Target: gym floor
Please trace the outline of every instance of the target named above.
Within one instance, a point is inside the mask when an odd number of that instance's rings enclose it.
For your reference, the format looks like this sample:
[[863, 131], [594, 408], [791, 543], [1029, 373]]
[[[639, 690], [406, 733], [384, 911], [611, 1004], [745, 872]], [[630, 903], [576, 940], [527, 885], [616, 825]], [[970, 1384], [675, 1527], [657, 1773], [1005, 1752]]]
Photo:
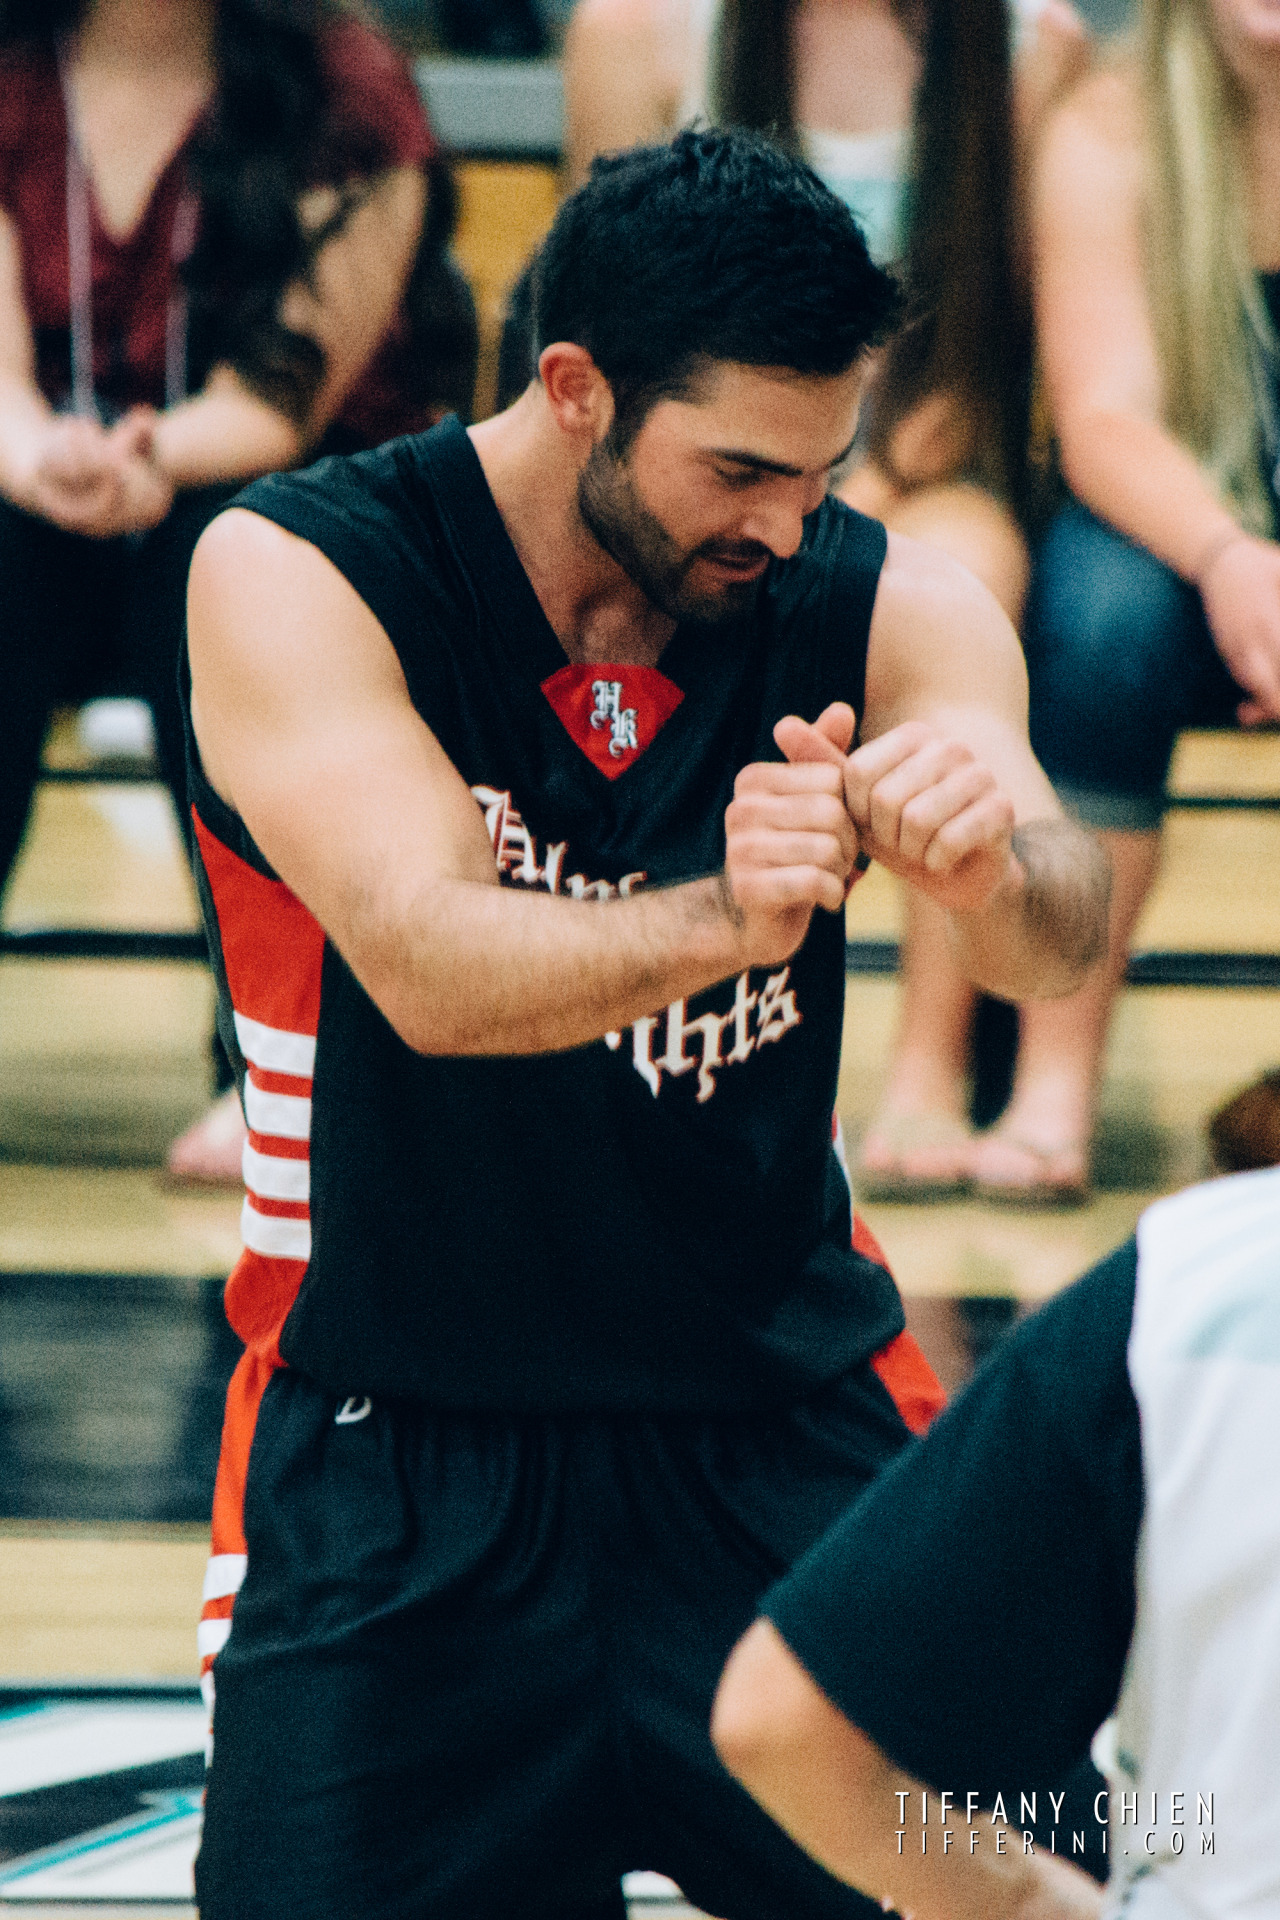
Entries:
[[[68, 1915], [75, 1835], [111, 1831], [114, 1859], [137, 1856], [142, 1828], [185, 1859], [193, 1841], [195, 1640], [221, 1393], [236, 1347], [219, 1314], [219, 1287], [238, 1250], [238, 1196], [169, 1191], [157, 1175], [166, 1143], [205, 1103], [212, 990], [198, 966], [10, 960], [0, 964], [0, 1911]], [[1280, 993], [1137, 988], [1119, 1009], [1104, 1096], [1095, 1199], [1078, 1213], [1035, 1215], [965, 1203], [943, 1207], [883, 1206], [865, 1209], [906, 1294], [911, 1322], [949, 1388], [1021, 1309], [1052, 1293], [1129, 1233], [1145, 1203], [1206, 1172], [1201, 1123], [1220, 1099], [1280, 1058]], [[194, 900], [165, 795], [142, 786], [45, 787], [6, 909], [6, 925], [194, 926]], [[1280, 952], [1280, 812], [1173, 814], [1163, 875], [1139, 932], [1139, 948]], [[839, 1101], [847, 1137], [855, 1138], [873, 1108], [893, 1035], [894, 981], [850, 978]], [[1280, 794], [1280, 739], [1201, 735], [1183, 739], [1174, 778], [1182, 790]], [[84, 1768], [55, 1757], [142, 1727], [124, 1799], [88, 1793]], [[849, 902], [852, 938], [893, 938], [899, 912], [893, 883], [874, 869]], [[191, 1912], [143, 1890], [133, 1868], [116, 1904], [94, 1899], [99, 1916]], [[42, 1849], [45, 1878], [6, 1879], [6, 1865]], [[636, 1912], [677, 1913], [656, 1889], [636, 1886]], [[110, 1697], [110, 1683], [147, 1682], [151, 1693]]]

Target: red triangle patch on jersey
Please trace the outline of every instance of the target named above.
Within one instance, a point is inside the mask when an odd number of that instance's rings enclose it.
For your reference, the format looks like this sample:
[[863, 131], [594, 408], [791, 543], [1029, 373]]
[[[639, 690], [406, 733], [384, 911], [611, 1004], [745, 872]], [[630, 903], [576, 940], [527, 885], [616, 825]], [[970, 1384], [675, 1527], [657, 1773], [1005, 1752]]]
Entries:
[[634, 665], [567, 665], [541, 683], [541, 689], [575, 744], [607, 778], [613, 780], [626, 770], [650, 744], [684, 698], [683, 691], [656, 668]]

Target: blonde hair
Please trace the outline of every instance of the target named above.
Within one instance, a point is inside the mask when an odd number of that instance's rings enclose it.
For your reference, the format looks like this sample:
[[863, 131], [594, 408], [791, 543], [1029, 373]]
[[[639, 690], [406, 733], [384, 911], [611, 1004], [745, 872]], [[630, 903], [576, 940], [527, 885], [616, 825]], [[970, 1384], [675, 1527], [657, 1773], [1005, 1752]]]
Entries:
[[1263, 472], [1262, 412], [1274, 404], [1261, 383], [1271, 381], [1275, 338], [1249, 254], [1242, 134], [1246, 110], [1242, 90], [1221, 53], [1208, 0], [1145, 0], [1141, 31], [1141, 62], [1149, 167], [1145, 240], [1148, 290], [1163, 379], [1166, 425], [1197, 457], [1222, 497], [1251, 531], [1270, 534], [1275, 516]]

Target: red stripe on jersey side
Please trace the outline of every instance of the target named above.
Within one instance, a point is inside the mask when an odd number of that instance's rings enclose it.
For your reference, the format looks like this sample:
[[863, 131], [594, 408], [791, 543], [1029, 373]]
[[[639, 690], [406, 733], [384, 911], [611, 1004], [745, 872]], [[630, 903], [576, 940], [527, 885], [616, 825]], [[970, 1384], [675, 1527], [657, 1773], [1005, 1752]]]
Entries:
[[[890, 1394], [904, 1423], [913, 1434], [923, 1433], [946, 1405], [945, 1392], [913, 1336], [905, 1330], [871, 1356], [870, 1365]], [[889, 1263], [877, 1239], [860, 1215], [853, 1211], [852, 1244], [854, 1250], [890, 1272]]]
[[854, 1251], [868, 1258], [891, 1272], [888, 1260], [878, 1241], [860, 1215], [855, 1210], [853, 1214], [852, 1243]]
[[248, 1136], [250, 1145], [254, 1150], [268, 1157], [306, 1161], [310, 1158], [310, 1140], [297, 1140], [250, 1131]]
[[265, 1026], [315, 1037], [319, 1023], [321, 966], [326, 935], [314, 918], [283, 883], [260, 874], [212, 834], [192, 808], [195, 833], [213, 899], [224, 967], [233, 1006], [241, 1014]]
[[307, 1099], [311, 1097], [313, 1081], [310, 1077], [287, 1074], [262, 1068], [252, 1063], [248, 1068], [248, 1077], [260, 1091], [287, 1095]]
[[[242, 1355], [229, 1383], [213, 1502], [211, 1550], [213, 1555], [243, 1555], [247, 1552], [244, 1529], [244, 1497], [249, 1457], [262, 1396], [270, 1379], [281, 1363], [277, 1355], [274, 1359], [251, 1348]], [[224, 1595], [203, 1604], [201, 1620], [228, 1619], [233, 1613], [234, 1595]], [[201, 1672], [207, 1671], [217, 1655], [206, 1655], [201, 1661]]]
[[309, 1203], [305, 1201], [283, 1200], [261, 1194], [251, 1189], [248, 1194], [248, 1203], [252, 1210], [263, 1215], [291, 1219], [308, 1220], [310, 1215]]
[[923, 1433], [946, 1405], [946, 1396], [937, 1378], [911, 1334], [904, 1331], [871, 1357], [871, 1366], [890, 1394], [905, 1424], [914, 1435]]
[[[212, 834], [193, 807], [195, 836], [212, 898], [227, 985], [235, 1012], [264, 1026], [315, 1038], [318, 1028], [325, 933], [284, 883], [260, 874]], [[270, 1257], [246, 1249], [230, 1274], [224, 1298], [228, 1321], [246, 1346], [228, 1388], [212, 1516], [212, 1554], [245, 1554], [244, 1495], [249, 1458], [261, 1400], [272, 1374], [283, 1365], [278, 1344], [280, 1331], [296, 1299], [305, 1270], [305, 1261]], [[249, 1074], [260, 1092], [310, 1097], [311, 1080], [252, 1067]], [[289, 1160], [308, 1160], [310, 1143], [250, 1133], [251, 1145], [259, 1152]], [[308, 1219], [308, 1205], [252, 1196], [249, 1202], [255, 1213], [289, 1219]], [[232, 1614], [235, 1596], [223, 1595], [206, 1603], [201, 1617], [206, 1621], [227, 1620]], [[202, 1660], [202, 1671], [212, 1665], [216, 1653]]]
[[228, 1321], [242, 1342], [274, 1365], [281, 1365], [278, 1346], [278, 1335], [296, 1299], [306, 1266], [302, 1260], [273, 1257], [246, 1250], [233, 1268], [223, 1297]]

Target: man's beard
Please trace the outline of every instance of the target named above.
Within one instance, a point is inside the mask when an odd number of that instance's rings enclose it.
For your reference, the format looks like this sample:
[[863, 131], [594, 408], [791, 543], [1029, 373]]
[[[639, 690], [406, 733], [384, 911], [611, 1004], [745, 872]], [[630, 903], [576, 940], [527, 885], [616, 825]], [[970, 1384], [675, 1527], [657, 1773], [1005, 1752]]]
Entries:
[[700, 560], [719, 559], [748, 564], [768, 556], [768, 549], [755, 542], [706, 541], [686, 553], [641, 500], [624, 459], [619, 458], [608, 435], [595, 446], [579, 477], [577, 500], [581, 520], [599, 545], [610, 555], [657, 609], [676, 620], [713, 624], [733, 619], [751, 610], [761, 585], [760, 578], [726, 581], [713, 591], [699, 592], [689, 586], [689, 572]]

